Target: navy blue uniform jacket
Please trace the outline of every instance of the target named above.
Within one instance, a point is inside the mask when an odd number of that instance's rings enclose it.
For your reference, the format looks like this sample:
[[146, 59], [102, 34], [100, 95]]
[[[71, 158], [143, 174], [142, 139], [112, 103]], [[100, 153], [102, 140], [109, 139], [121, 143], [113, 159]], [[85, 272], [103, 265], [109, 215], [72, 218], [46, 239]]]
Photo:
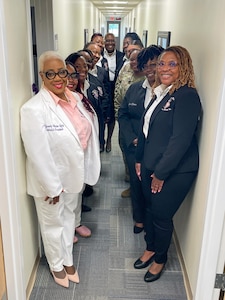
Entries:
[[[136, 162], [144, 162], [146, 168], [153, 171], [156, 177], [161, 180], [165, 180], [170, 174], [175, 173], [193, 172], [198, 170], [199, 164], [198, 144], [197, 143], [196, 132], [201, 113], [201, 103], [196, 89], [189, 87], [185, 85], [177, 90], [171, 95], [167, 94], [155, 109], [150, 119], [148, 134], [146, 140], [142, 130], [140, 130], [136, 152]], [[144, 121], [144, 114], [141, 123], [141, 129]]]
[[133, 140], [137, 138], [139, 133], [140, 125], [140, 121], [145, 109], [144, 104], [146, 92], [146, 88], [143, 88], [142, 85], [144, 81], [134, 83], [129, 87], [122, 102], [118, 112], [118, 118], [120, 131], [120, 135], [126, 146], [128, 148], [133, 145]]

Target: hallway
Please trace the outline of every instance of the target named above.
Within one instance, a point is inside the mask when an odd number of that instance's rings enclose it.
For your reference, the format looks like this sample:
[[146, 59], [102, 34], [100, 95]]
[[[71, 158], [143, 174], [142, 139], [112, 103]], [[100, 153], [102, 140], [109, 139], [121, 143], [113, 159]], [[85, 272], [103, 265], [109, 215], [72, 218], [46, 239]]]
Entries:
[[101, 154], [102, 162], [102, 167], [101, 176], [98, 183], [94, 188], [94, 194], [90, 197], [85, 199], [85, 203], [92, 207], [92, 212], [84, 213], [82, 219], [84, 224], [91, 228], [93, 235], [89, 238], [82, 238], [78, 236], [79, 240], [74, 247], [74, 262], [80, 277], [80, 282], [78, 285], [71, 283], [69, 289], [65, 289], [55, 284], [51, 276], [44, 257], [42, 259], [38, 269], [36, 281], [29, 300], [69, 300], [73, 299], [80, 300], [106, 300], [111, 299], [120, 300], [124, 299], [131, 300], [187, 300], [181, 269], [173, 242], [169, 250], [168, 261], [164, 272], [160, 280], [152, 283], [145, 283], [143, 279], [145, 273], [148, 269], [140, 270], [134, 270], [133, 265], [134, 261], [141, 255], [144, 248], [143, 232], [137, 235], [133, 234], [133, 225], [130, 198], [124, 199], [120, 197], [121, 192], [129, 186], [124, 181], [124, 168], [121, 153], [117, 142], [118, 128], [116, 127], [113, 137], [112, 152], [108, 153], [105, 152]]

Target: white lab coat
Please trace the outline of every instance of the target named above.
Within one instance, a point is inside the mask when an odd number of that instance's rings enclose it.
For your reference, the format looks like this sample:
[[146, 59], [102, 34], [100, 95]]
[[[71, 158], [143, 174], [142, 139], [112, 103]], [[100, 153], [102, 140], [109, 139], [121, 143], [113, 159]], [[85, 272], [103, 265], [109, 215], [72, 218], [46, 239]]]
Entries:
[[47, 90], [41, 89], [39, 93], [33, 97], [22, 106], [21, 111], [21, 133], [27, 157], [26, 169], [27, 173], [27, 193], [35, 197], [46, 197], [44, 196], [54, 197], [60, 194], [62, 190], [67, 193], [79, 193], [82, 189], [84, 183], [92, 185], [97, 183], [100, 173], [100, 164], [99, 141], [96, 127], [90, 117], [80, 100], [77, 104], [79, 109], [91, 123], [92, 128], [92, 132], [87, 149], [83, 151], [79, 138], [71, 122], [60, 106], [55, 103]]

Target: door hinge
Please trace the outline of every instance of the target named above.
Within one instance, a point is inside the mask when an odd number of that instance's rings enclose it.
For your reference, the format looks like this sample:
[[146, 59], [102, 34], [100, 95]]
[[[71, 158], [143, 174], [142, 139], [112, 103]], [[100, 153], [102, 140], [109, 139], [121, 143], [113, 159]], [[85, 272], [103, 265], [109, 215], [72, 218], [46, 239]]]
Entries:
[[216, 274], [216, 276], [214, 288], [221, 289], [223, 291], [225, 291], [225, 273], [221, 274]]

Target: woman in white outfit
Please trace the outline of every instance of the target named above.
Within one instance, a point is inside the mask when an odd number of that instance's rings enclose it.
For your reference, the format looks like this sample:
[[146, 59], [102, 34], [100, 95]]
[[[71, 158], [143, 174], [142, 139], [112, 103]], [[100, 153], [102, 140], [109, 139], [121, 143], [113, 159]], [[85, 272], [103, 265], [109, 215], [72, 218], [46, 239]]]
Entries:
[[46, 256], [51, 272], [56, 283], [65, 287], [69, 287], [69, 280], [78, 283], [80, 278], [73, 264], [73, 240], [75, 225], [75, 211], [78, 204], [78, 197], [83, 188], [84, 183], [92, 185], [96, 184], [100, 173], [99, 141], [97, 133], [92, 121], [91, 113], [87, 111], [82, 103], [75, 94], [66, 88], [68, 72], [63, 59], [59, 54], [53, 51], [46, 51], [39, 57], [39, 71], [43, 84], [40, 92], [24, 104], [21, 109], [21, 133], [27, 157], [27, 192], [34, 197], [38, 217]]

